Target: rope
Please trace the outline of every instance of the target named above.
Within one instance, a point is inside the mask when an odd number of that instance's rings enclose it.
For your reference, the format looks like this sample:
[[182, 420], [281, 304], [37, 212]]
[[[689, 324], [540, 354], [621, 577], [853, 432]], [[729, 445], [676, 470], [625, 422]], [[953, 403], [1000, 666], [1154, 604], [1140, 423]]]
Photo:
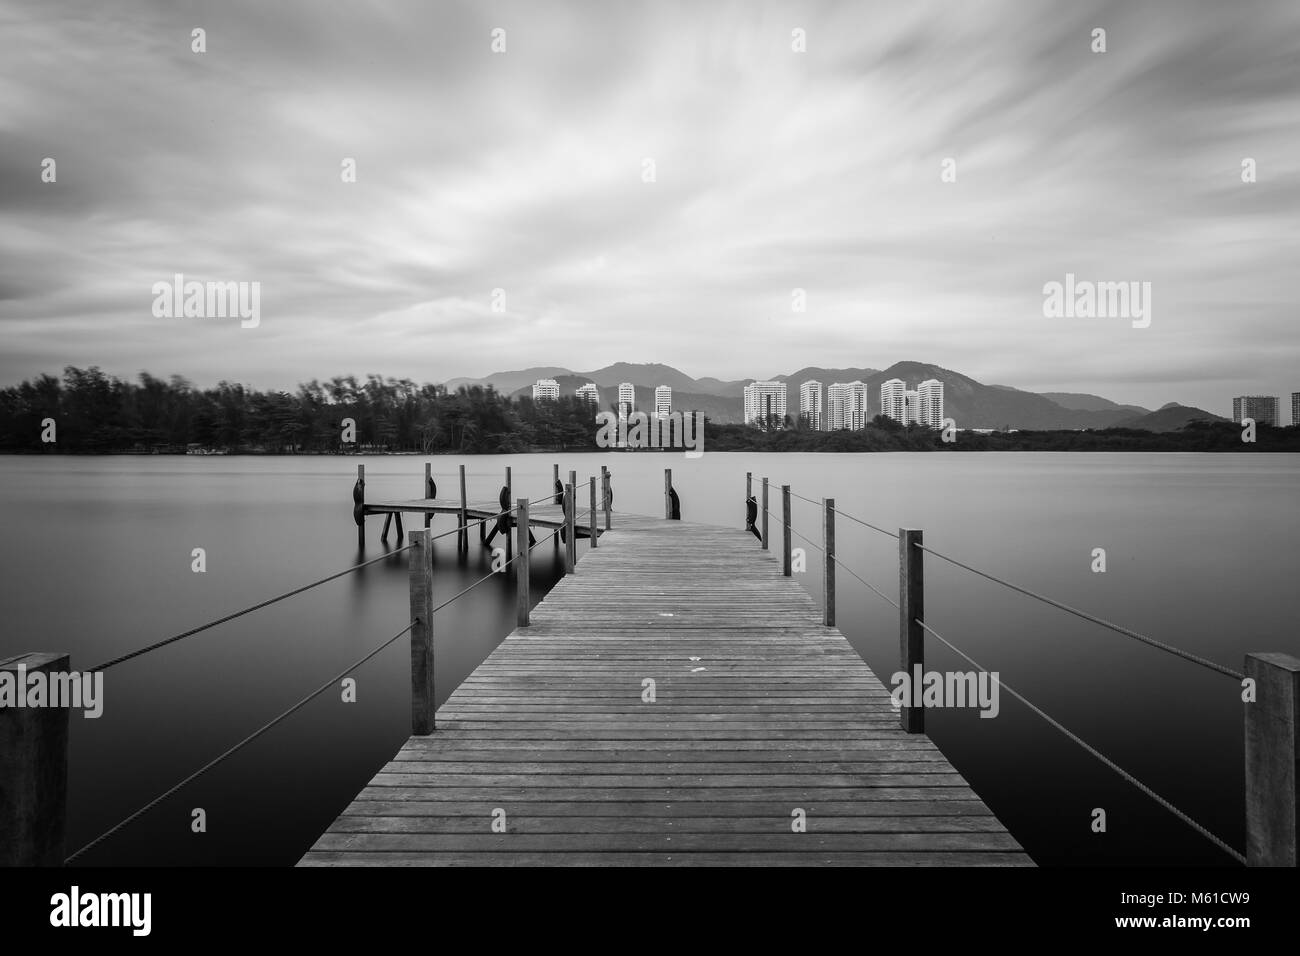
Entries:
[[[845, 512], [841, 511], [837, 507], [835, 514], [843, 517], [893, 538], [897, 538], [896, 532], [892, 532], [855, 517]], [[824, 507], [824, 502], [810, 499], [791, 491], [791, 496], [805, 502], [816, 505], [819, 507]]]
[[88, 843], [65, 859], [65, 865], [71, 863], [127, 826], [230, 756], [277, 725], [318, 696], [336, 685], [350, 673], [366, 663], [412, 629], [415, 624], [414, 620], [358, 661], [335, 676], [278, 716], [273, 719], [154, 799]]
[[899, 606], [897, 603], [857, 574], [848, 566], [840, 562], [837, 556], [832, 556], [838, 567], [845, 571], [883, 599], [893, 607], [899, 610]]
[[406, 545], [375, 558], [246, 608], [200, 626], [113, 659], [89, 670], [102, 671], [116, 665], [245, 615], [301, 593], [375, 563], [386, 560], [409, 549], [411, 545]]
[[989, 580], [1081, 618], [1152, 646], [1212, 670], [1240, 680], [1244, 679], [1244, 674], [1205, 658], [1136, 632], [1082, 611], [964, 564], [914, 541], [915, 546], [925, 552]]
[[[1243, 865], [1247, 862], [1246, 857], [1128, 772], [999, 679], [998, 683], [1000, 687], [1048, 723], [1150, 798]], [[967, 662], [978, 671], [986, 671], [977, 662], [954, 646], [923, 621], [915, 620], [917, 624]]]

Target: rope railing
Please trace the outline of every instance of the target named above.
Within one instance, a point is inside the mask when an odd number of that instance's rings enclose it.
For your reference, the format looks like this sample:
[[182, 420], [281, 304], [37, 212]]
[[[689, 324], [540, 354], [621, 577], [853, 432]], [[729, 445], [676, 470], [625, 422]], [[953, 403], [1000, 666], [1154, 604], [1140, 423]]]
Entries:
[[926, 553], [972, 573], [1083, 619], [1149, 645], [1206, 668], [1240, 680], [1244, 679], [1244, 674], [1220, 664], [1075, 608], [970, 566], [914, 541], [913, 546]]
[[279, 724], [324, 692], [336, 686], [348, 675], [367, 662], [410, 631], [416, 624], [412, 621], [391, 637], [279, 715], [271, 720], [155, 798], [150, 801], [66, 858], [64, 864], [70, 864], [126, 827], [229, 757]]
[[[1140, 791], [1220, 849], [1244, 865], [1247, 861], [1246, 856], [1231, 846], [1140, 780], [998, 678], [997, 685], [1045, 721]], [[985, 668], [946, 639], [927, 623], [919, 619], [913, 619], [915, 623], [980, 672], [986, 672]]]
[[[773, 483], [763, 478], [760, 505], [753, 507], [758, 498], [752, 474], [746, 474], [746, 530], [756, 530], [757, 516], [762, 516], [761, 547], [769, 548], [769, 518], [778, 523], [784, 577], [791, 576], [792, 538], [797, 538], [821, 552], [825, 563], [823, 624], [835, 625], [835, 576], [841, 569], [896, 610], [900, 610], [900, 671], [910, 673], [924, 661], [923, 635], [929, 634], [981, 673], [985, 669], [923, 620], [924, 596], [922, 558], [924, 553], [1077, 617], [1242, 682], [1247, 739], [1257, 742], [1246, 753], [1247, 830], [1251, 835], [1247, 852], [1240, 852], [1031, 701], [999, 680], [999, 687], [1108, 768], [1234, 860], [1249, 865], [1295, 865], [1298, 854], [1294, 826], [1294, 809], [1300, 802], [1294, 778], [1285, 769], [1294, 763], [1294, 740], [1300, 729], [1293, 698], [1286, 693], [1300, 670], [1300, 660], [1286, 654], [1247, 654], [1245, 673], [1115, 623], [989, 573], [923, 545], [921, 530], [901, 528], [895, 533], [839, 510], [832, 497], [819, 501], [794, 493], [787, 484], [774, 486], [783, 499], [779, 514], [766, 505]], [[897, 601], [865, 579], [835, 554], [835, 520], [838, 515], [899, 541], [900, 584]], [[819, 506], [823, 516], [823, 545], [793, 528], [791, 499]], [[908, 733], [924, 733], [924, 707], [901, 707], [900, 721]], [[1272, 704], [1256, 703], [1256, 694], [1273, 694]], [[1284, 799], [1277, 798], [1278, 787], [1286, 793]], [[1266, 829], [1269, 839], [1257, 835]], [[1279, 778], [1274, 766], [1283, 768]]]

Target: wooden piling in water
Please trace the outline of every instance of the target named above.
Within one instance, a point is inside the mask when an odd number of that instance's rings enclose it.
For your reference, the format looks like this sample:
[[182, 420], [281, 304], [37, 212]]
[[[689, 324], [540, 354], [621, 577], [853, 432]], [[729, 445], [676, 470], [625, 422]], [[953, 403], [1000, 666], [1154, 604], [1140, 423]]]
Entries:
[[823, 500], [823, 529], [824, 575], [823, 587], [824, 593], [824, 626], [835, 626], [835, 586], [836, 580], [835, 557], [835, 499], [829, 498]]
[[517, 590], [517, 627], [529, 626], [530, 602], [530, 551], [528, 539], [528, 502], [526, 498], [520, 498], [517, 503], [518, 560], [515, 567]]
[[764, 477], [762, 480], [761, 495], [762, 493], [761, 512], [761, 544], [762, 550], [769, 550], [769, 517], [768, 513], [769, 501], [768, 478]]
[[745, 528], [748, 532], [752, 527], [752, 523], [748, 519], [748, 508], [750, 500], [753, 498], [752, 481], [752, 472], [746, 472], [745, 498], [746, 512], [746, 517]]
[[[4, 707], [0, 707], [0, 867], [60, 867], [64, 861], [67, 810], [69, 711], [66, 707]], [[62, 653], [28, 653], [0, 662], [0, 672], [7, 672], [16, 684], [34, 673], [69, 673], [69, 656]]]
[[598, 545], [598, 534], [596, 480], [594, 474], [590, 480], [590, 549], [596, 549]]
[[1247, 866], [1297, 867], [1297, 777], [1300, 772], [1300, 659], [1284, 653], [1251, 653], [1246, 656], [1244, 672], [1247, 679], [1254, 680], [1255, 700], [1245, 702], [1245, 773]]
[[[908, 676], [912, 693], [919, 696], [921, 689], [915, 682], [916, 668], [924, 669], [924, 632], [918, 621], [924, 620], [924, 596], [923, 553], [917, 546], [923, 541], [922, 530], [899, 528], [900, 601], [900, 670]], [[924, 733], [924, 709], [905, 702], [900, 711], [900, 724], [907, 733]]]
[[[424, 469], [423, 498], [428, 499], [435, 497], [434, 492], [434, 484], [431, 469], [431, 463], [425, 462]], [[432, 519], [432, 513], [426, 513], [424, 516], [424, 528], [430, 528]]]
[[[512, 559], [512, 537], [509, 533], [511, 526], [511, 515], [507, 513], [504, 517], [505, 521], [506, 539], [505, 543], [506, 555], [507, 560]], [[507, 466], [505, 470], [505, 495], [506, 507], [509, 507], [508, 503], [512, 498], [512, 474], [511, 467]]]
[[460, 505], [459, 519], [460, 529], [457, 538], [460, 550], [468, 551], [469, 544], [468, 521], [468, 508], [465, 464], [460, 464], [459, 469]]
[[664, 515], [665, 519], [672, 519], [672, 505], [671, 501], [672, 485], [672, 474], [671, 469], [664, 469], [664, 504], [665, 510]]
[[601, 470], [603, 499], [604, 515], [604, 526], [606, 531], [611, 530], [611, 518], [612, 506], [609, 474], [606, 466], [601, 465]]
[[354, 518], [358, 531], [358, 549], [364, 549], [365, 543], [365, 529], [364, 524], [365, 510], [365, 467], [362, 463], [357, 468], [357, 480], [353, 488], [354, 508]]
[[412, 732], [414, 736], [430, 735], [435, 728], [434, 665], [434, 646], [432, 612], [432, 594], [431, 533], [429, 529], [412, 531], [408, 556], [410, 595], [410, 618], [413, 623], [410, 634], [411, 664], [411, 712]]

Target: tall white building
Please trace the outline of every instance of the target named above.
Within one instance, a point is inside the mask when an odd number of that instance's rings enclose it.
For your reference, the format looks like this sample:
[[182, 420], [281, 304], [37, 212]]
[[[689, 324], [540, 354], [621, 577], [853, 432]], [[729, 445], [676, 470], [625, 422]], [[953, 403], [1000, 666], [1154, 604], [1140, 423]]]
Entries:
[[800, 385], [800, 414], [807, 420], [809, 429], [820, 431], [825, 429], [822, 385], [818, 380], [809, 380]]
[[860, 430], [866, 427], [868, 406], [867, 387], [865, 383], [856, 380], [850, 383], [833, 383], [828, 390], [828, 414], [830, 430]]
[[[627, 435], [628, 419], [634, 408], [635, 388], [633, 383], [619, 383], [618, 390], [618, 427], [620, 435]], [[620, 447], [624, 444], [620, 441]]]
[[931, 378], [919, 384], [917, 391], [919, 404], [918, 413], [918, 422], [932, 428], [942, 428], [944, 420], [944, 386], [942, 382]]
[[905, 391], [905, 416], [903, 420], [904, 424], [910, 425], [918, 422], [919, 418], [919, 411], [918, 394], [916, 390], [909, 389]]
[[744, 416], [746, 424], [756, 424], [765, 425], [770, 416], [774, 416], [779, 427], [784, 421], [787, 407], [786, 397], [787, 393], [786, 384], [781, 382], [767, 381], [753, 383], [744, 387]]
[[557, 381], [550, 379], [543, 379], [537, 381], [532, 388], [532, 395], [534, 400], [557, 400], [559, 397], [560, 387]]
[[1241, 396], [1233, 399], [1233, 420], [1239, 424], [1243, 418], [1252, 418], [1257, 424], [1280, 425], [1279, 412], [1279, 399], [1275, 396]]
[[881, 404], [881, 414], [901, 423], [906, 423], [906, 385], [901, 379], [892, 379], [882, 383], [880, 388]]
[[587, 383], [575, 390], [576, 397], [594, 406], [599, 404], [599, 391], [597, 386], [593, 383]]
[[671, 386], [662, 385], [655, 388], [655, 413], [657, 417], [665, 417], [669, 415], [672, 409], [671, 394]]

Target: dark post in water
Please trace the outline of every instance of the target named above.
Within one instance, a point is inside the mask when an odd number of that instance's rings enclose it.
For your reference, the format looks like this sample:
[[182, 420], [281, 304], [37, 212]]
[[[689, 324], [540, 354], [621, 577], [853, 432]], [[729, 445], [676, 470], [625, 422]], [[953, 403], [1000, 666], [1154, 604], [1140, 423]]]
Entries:
[[1245, 767], [1247, 866], [1297, 867], [1297, 777], [1300, 767], [1300, 659], [1281, 653], [1250, 653], [1245, 659], [1245, 676], [1255, 684], [1255, 700], [1245, 703]]
[[[0, 709], [0, 867], [59, 867], [64, 863], [67, 804], [69, 708], [65, 707], [4, 707]], [[16, 682], [20, 665], [28, 675], [37, 672], [69, 672], [68, 654], [28, 653], [0, 662], [0, 671], [11, 674]]]
[[416, 736], [428, 735], [434, 731], [434, 659], [432, 605], [433, 582], [431, 556], [431, 533], [427, 528], [411, 532], [408, 559], [410, 589], [411, 641], [412, 734]]
[[[924, 632], [918, 622], [924, 619], [923, 553], [916, 545], [922, 544], [922, 531], [917, 529], [899, 529], [900, 563], [900, 668], [909, 678], [914, 693], [920, 692], [918, 682], [914, 681], [915, 668], [924, 668]], [[907, 733], [924, 733], [924, 709], [905, 702], [900, 711], [900, 724]]]

